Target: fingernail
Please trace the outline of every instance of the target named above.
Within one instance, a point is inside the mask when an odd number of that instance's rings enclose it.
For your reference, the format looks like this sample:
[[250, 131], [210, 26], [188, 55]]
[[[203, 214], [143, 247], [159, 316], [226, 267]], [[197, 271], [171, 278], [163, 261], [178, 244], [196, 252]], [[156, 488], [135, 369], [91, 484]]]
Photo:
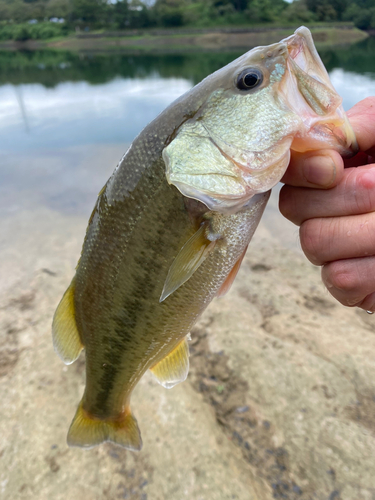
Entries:
[[307, 181], [311, 183], [319, 186], [326, 187], [330, 186], [333, 182], [335, 178], [336, 174], [336, 167], [331, 157], [329, 156], [311, 156], [304, 161], [303, 169], [303, 173]]

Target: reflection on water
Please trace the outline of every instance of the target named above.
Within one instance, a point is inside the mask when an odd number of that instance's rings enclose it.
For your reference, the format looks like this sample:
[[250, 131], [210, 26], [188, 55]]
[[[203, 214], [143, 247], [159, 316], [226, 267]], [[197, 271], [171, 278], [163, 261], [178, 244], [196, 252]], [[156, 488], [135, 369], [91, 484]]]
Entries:
[[63, 51], [44, 50], [29, 52], [22, 51], [16, 52], [0, 52], [0, 84], [9, 83], [15, 84], [40, 83], [47, 87], [53, 87], [62, 82], [77, 82], [85, 81], [94, 85], [107, 83], [118, 77], [134, 79], [134, 78], [147, 79], [151, 75], [158, 75], [163, 78], [180, 77], [191, 81], [195, 84], [214, 71], [239, 56], [241, 52], [212, 53], [164, 54], [129, 55], [125, 54], [107, 54], [85, 55]]
[[[34, 52], [0, 52], [0, 144], [1, 156], [0, 179], [0, 208], [4, 214], [40, 203], [56, 210], [88, 214], [94, 202], [94, 197], [131, 141], [142, 129], [151, 120], [171, 102], [207, 75], [234, 59], [240, 53], [206, 53], [175, 55], [100, 55], [84, 56], [67, 52], [38, 51]], [[370, 38], [350, 47], [325, 50], [320, 52], [336, 88], [342, 97], [346, 109], [368, 95], [375, 95], [375, 39]]]
[[342, 68], [335, 68], [330, 74], [331, 81], [343, 99], [343, 104], [345, 109], [348, 110], [358, 102], [366, 97], [375, 95], [375, 73], [359, 74], [341, 69]]
[[94, 85], [86, 82], [67, 82], [59, 84], [52, 88], [47, 88], [40, 84], [6, 85], [0, 87], [0, 102], [4, 103], [0, 111], [0, 146], [2, 151], [21, 151], [47, 148], [60, 148], [75, 145], [121, 142], [128, 143], [159, 113], [171, 102], [193, 86], [187, 79], [175, 78], [163, 79], [153, 73], [145, 79], [116, 78], [107, 83]]

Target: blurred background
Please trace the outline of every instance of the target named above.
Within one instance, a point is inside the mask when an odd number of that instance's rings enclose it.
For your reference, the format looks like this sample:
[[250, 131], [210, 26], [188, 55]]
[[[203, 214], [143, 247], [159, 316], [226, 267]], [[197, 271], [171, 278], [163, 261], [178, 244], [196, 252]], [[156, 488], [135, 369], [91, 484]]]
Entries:
[[[162, 0], [142, 2], [138, 0], [0, 0], [0, 144], [1, 158], [0, 207], [4, 215], [37, 203], [65, 212], [89, 214], [95, 196], [125, 150], [142, 128], [171, 102], [206, 76], [256, 45], [273, 43], [288, 35], [303, 22], [310, 25], [322, 58], [347, 110], [362, 98], [375, 93], [375, 38], [369, 35], [375, 26], [375, 8], [372, 0], [298, 0], [288, 3], [283, 0]], [[102, 163], [97, 168], [92, 159], [99, 155]]]
[[[89, 216], [99, 191], [136, 135], [170, 103], [208, 75], [253, 47], [277, 42], [304, 23], [311, 29], [319, 52], [346, 110], [362, 99], [375, 93], [375, 8], [373, 0], [147, 0], [0, 0], [0, 390], [3, 403], [0, 410], [0, 496], [5, 499], [25, 498], [140, 499], [296, 499], [375, 499], [374, 418], [375, 411], [374, 364], [370, 354], [375, 332], [369, 318], [338, 306], [323, 290], [318, 271], [303, 260], [298, 241], [298, 231], [278, 215], [276, 187], [235, 289], [218, 306], [213, 304], [193, 334], [191, 375], [189, 381], [169, 393], [146, 377], [135, 397], [134, 409], [144, 436], [145, 450], [135, 455], [108, 444], [91, 451], [68, 450], [64, 439], [84, 385], [83, 360], [67, 369], [53, 353], [49, 335], [53, 312], [74, 271]], [[237, 352], [228, 342], [227, 321], [238, 334]], [[270, 358], [257, 350], [261, 344], [269, 346]], [[251, 355], [239, 362], [244, 350]], [[239, 305], [246, 303], [246, 315]]]
[[143, 127], [171, 102], [206, 76], [256, 45], [273, 43], [288, 35], [303, 22], [310, 26], [324, 63], [347, 109], [366, 96], [375, 94], [375, 38], [370, 35], [375, 27], [375, 8], [372, 0], [298, 0], [288, 3], [283, 0], [162, 0], [142, 2], [138, 0], [0, 0], [0, 149], [1, 153], [0, 188], [0, 205], [3, 215], [28, 208], [37, 203], [55, 210], [88, 216], [95, 196], [133, 139]]

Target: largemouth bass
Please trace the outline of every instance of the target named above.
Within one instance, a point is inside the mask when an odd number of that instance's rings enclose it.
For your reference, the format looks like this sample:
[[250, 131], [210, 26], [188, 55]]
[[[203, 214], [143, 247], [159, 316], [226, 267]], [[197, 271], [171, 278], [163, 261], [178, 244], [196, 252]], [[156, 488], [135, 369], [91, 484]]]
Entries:
[[267, 202], [271, 188], [280, 180], [288, 165], [291, 150], [304, 151], [331, 147], [344, 154], [356, 148], [356, 141], [337, 94], [317, 53], [309, 29], [302, 27], [288, 38], [270, 46], [255, 48], [208, 77], [172, 104], [142, 131], [131, 146], [100, 193], [90, 219], [75, 276], [57, 308], [53, 322], [53, 340], [55, 349], [66, 365], [75, 361], [84, 347], [86, 358], [86, 388], [68, 433], [68, 445], [90, 447], [105, 441], [111, 441], [132, 450], [140, 450], [142, 443], [139, 428], [130, 408], [130, 398], [134, 388], [148, 368], [163, 386], [169, 388], [186, 379], [189, 367], [188, 335], [194, 323], [213, 298], [225, 294], [233, 281]]

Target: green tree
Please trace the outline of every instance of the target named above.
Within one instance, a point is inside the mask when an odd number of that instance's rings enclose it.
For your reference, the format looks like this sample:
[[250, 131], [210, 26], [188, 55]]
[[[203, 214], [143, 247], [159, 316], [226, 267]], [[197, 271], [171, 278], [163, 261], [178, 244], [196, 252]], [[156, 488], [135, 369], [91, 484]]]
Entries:
[[[213, 5], [214, 7], [218, 8], [223, 7], [230, 11], [236, 11], [240, 12], [245, 11], [248, 5], [248, 0], [214, 0]], [[228, 8], [229, 5], [229, 10]]]
[[305, 0], [295, 0], [287, 6], [283, 14], [284, 19], [289, 22], [297, 22], [295, 21], [304, 22], [312, 22], [316, 20], [316, 15], [311, 11], [307, 7]]
[[375, 6], [368, 8], [359, 7], [357, 3], [351, 3], [344, 12], [343, 16], [343, 20], [350, 21], [354, 22], [355, 26], [361, 29], [366, 30], [371, 29], [375, 29]]
[[21, 0], [15, 0], [9, 4], [9, 11], [10, 19], [17, 23], [21, 23], [33, 18], [32, 17], [32, 7], [30, 4], [26, 4]]
[[355, 2], [358, 6], [360, 8], [370, 9], [374, 7], [375, 7], [375, 5], [374, 0], [355, 0]]
[[8, 5], [4, 2], [1, 2], [0, 5], [0, 21], [6, 21], [10, 19], [10, 9]]
[[153, 10], [154, 17], [156, 24], [166, 27], [171, 27], [182, 26], [184, 21], [184, 9], [186, 6], [186, 2], [183, 0], [182, 1], [176, 0], [157, 0], [152, 10]]
[[71, 16], [72, 20], [78, 21], [82, 21], [87, 24], [97, 26], [105, 25], [106, 23], [110, 8], [106, 0], [71, 0], [72, 13]]
[[215, 16], [213, 5], [208, 1], [193, 1], [185, 5], [183, 13], [183, 24], [196, 27], [205, 26], [210, 26]]
[[46, 5], [46, 17], [49, 18], [53, 17], [62, 18], [69, 21], [69, 16], [71, 9], [69, 0], [49, 0]]
[[250, 22], [254, 23], [259, 22], [270, 22], [274, 21], [279, 20], [283, 12], [287, 7], [287, 3], [282, 0], [251, 0], [248, 7], [246, 11], [246, 16]]
[[13, 39], [17, 41], [24, 41], [32, 37], [29, 30], [27, 26], [22, 25], [18, 25], [20, 26], [17, 26], [13, 34]]
[[141, 28], [150, 26], [152, 23], [150, 16], [149, 11], [145, 4], [139, 0], [131, 0], [128, 4], [129, 15], [128, 13], [129, 26], [133, 28]]
[[125, 0], [118, 0], [113, 6], [112, 14], [112, 18], [116, 28], [121, 29], [128, 27], [130, 23], [129, 19], [129, 15], [128, 2]]
[[323, 21], [341, 20], [343, 15], [349, 4], [349, 0], [306, 0], [306, 2], [308, 9], [317, 15], [318, 20]]

